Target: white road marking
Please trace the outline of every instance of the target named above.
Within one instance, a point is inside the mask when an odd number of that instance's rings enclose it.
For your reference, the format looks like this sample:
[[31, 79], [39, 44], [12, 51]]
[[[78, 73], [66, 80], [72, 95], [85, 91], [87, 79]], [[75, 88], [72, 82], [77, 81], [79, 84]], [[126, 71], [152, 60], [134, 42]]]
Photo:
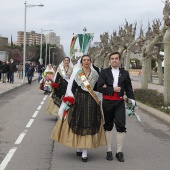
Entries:
[[27, 125], [26, 126], [27, 128], [31, 127], [32, 123], [33, 123], [34, 119], [30, 119]]
[[45, 100], [46, 100], [47, 96], [47, 95], [42, 99]]
[[43, 105], [45, 103], [43, 101], [39, 104]]
[[[13, 147], [13, 148], [9, 150], [9, 151], [3, 160], [0, 165], [0, 170], [5, 170], [5, 169], [12, 158], [14, 154], [17, 149], [17, 147]], [[28, 130], [24, 130], [19, 136], [17, 140], [16, 139], [15, 144], [20, 144], [25, 136]], [[31, 126], [34, 121], [34, 119], [30, 119], [26, 126], [26, 128], [32, 127]], [[38, 110], [40, 110], [42, 106], [41, 105], [43, 105], [45, 100], [46, 100], [46, 99], [48, 95], [47, 95], [43, 98], [43, 102], [42, 100], [41, 104], [37, 109]], [[38, 115], [39, 111], [35, 111], [32, 117], [34, 118]]]
[[22, 141], [28, 130], [24, 130], [20, 135], [16, 141], [15, 144], [20, 144]]
[[40, 110], [42, 106], [40, 106], [42, 105], [38, 106], [37, 110]]
[[4, 170], [10, 161], [14, 154], [17, 149], [17, 147], [13, 147], [8, 153], [3, 160], [0, 165], [0, 170]]
[[38, 115], [39, 111], [35, 111], [32, 117], [34, 118]]

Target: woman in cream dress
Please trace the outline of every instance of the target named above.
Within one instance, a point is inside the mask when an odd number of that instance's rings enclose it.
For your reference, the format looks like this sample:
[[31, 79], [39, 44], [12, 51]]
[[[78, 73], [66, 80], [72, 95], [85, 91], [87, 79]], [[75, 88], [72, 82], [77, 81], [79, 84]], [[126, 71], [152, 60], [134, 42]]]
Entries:
[[69, 80], [73, 70], [72, 63], [69, 57], [65, 57], [61, 64], [60, 64], [54, 77], [54, 82], [58, 87], [56, 88], [52, 86], [52, 92], [47, 103], [46, 108], [46, 112], [49, 114], [54, 115], [58, 117], [58, 112], [61, 102], [63, 96], [65, 95], [68, 83]]
[[63, 115], [62, 114], [63, 110], [62, 104], [59, 111], [60, 118], [57, 122], [55, 126], [51, 135], [51, 139], [69, 147], [77, 148], [77, 155], [82, 157], [82, 162], [87, 162], [88, 159], [87, 154], [87, 149], [92, 148], [96, 148], [103, 145], [106, 145], [105, 136], [104, 132], [103, 125], [102, 115], [100, 107], [100, 103], [96, 95], [93, 90], [98, 79], [98, 74], [91, 65], [91, 59], [89, 55], [84, 55], [81, 59], [80, 63], [77, 64], [77, 68], [75, 65], [67, 90], [66, 95], [70, 96], [74, 96], [75, 102], [70, 108], [64, 120], [62, 119]]

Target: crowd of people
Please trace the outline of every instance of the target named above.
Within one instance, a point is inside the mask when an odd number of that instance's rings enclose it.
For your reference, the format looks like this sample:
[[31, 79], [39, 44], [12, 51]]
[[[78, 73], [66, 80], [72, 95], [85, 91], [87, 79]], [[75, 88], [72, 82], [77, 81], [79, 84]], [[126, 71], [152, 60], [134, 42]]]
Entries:
[[99, 73], [99, 68], [93, 65], [91, 57], [88, 55], [83, 55], [79, 60], [77, 64], [73, 66], [69, 57], [66, 56], [55, 72], [53, 72], [51, 68], [46, 68], [46, 73], [44, 70], [45, 75], [42, 76], [44, 81], [51, 80], [50, 93], [46, 108], [47, 113], [57, 116], [57, 121], [51, 135], [51, 139], [58, 142], [63, 145], [74, 148], [76, 148], [76, 155], [81, 157], [82, 162], [88, 162], [88, 149], [97, 148], [104, 145], [107, 145], [106, 154], [106, 159], [109, 161], [113, 160], [112, 147], [112, 141], [113, 127], [115, 124], [116, 131], [117, 147], [115, 156], [119, 162], [124, 162], [124, 155], [122, 151], [123, 144], [126, 131], [126, 120], [124, 94], [131, 100], [135, 102], [135, 99], [131, 83], [129, 72], [119, 67], [121, 58], [120, 52], [115, 52], [110, 55], [109, 61], [110, 65], [107, 69], [102, 69]]
[[[45, 95], [49, 95], [48, 101], [46, 107], [46, 112], [57, 117], [57, 121], [51, 134], [51, 139], [58, 142], [63, 145], [74, 148], [76, 148], [76, 155], [81, 157], [82, 162], [88, 162], [88, 149], [97, 148], [101, 146], [107, 145], [106, 154], [106, 159], [109, 161], [113, 160], [112, 148], [113, 128], [115, 126], [117, 132], [116, 136], [117, 142], [117, 147], [115, 156], [120, 162], [124, 162], [124, 155], [122, 151], [123, 144], [126, 131], [126, 116], [124, 95], [135, 103], [135, 99], [131, 83], [131, 80], [128, 72], [120, 67], [121, 56], [119, 52], [110, 53], [109, 62], [110, 66], [108, 68], [100, 70], [98, 67], [94, 66], [92, 59], [89, 55], [83, 55], [74, 67], [69, 57], [65, 57], [58, 67], [48, 64], [46, 68], [44, 67], [43, 62], [36, 66], [31, 62], [27, 62], [25, 66], [25, 76], [28, 80], [28, 84], [32, 84], [32, 80], [35, 71], [38, 72], [38, 82], [40, 85], [40, 89], [43, 90]], [[12, 58], [9, 62], [4, 61], [0, 67], [0, 81], [2, 78], [2, 83], [14, 83], [14, 72], [17, 72], [19, 78], [23, 78], [23, 66], [21, 62], [17, 67]]]
[[14, 72], [15, 72], [17, 71], [16, 64], [15, 64], [13, 59], [10, 59], [10, 61], [2, 61], [0, 67], [0, 82], [1, 80], [3, 84], [4, 83], [8, 82], [13, 84], [14, 82]]

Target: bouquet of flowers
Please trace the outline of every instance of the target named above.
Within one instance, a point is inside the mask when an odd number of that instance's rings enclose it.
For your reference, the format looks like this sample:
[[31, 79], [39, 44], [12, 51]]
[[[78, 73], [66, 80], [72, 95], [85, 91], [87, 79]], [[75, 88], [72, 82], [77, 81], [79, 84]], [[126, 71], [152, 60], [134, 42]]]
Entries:
[[59, 84], [54, 82], [52, 84], [51, 82], [51, 87], [54, 87], [52, 88], [57, 89], [59, 86]]
[[63, 103], [64, 103], [63, 107], [64, 111], [62, 115], [62, 120], [64, 121], [66, 117], [67, 112], [72, 104], [74, 104], [75, 100], [73, 97], [69, 96], [66, 96], [62, 98]]
[[133, 115], [134, 116], [135, 116], [138, 121], [142, 121], [141, 120], [138, 114], [135, 112], [136, 104], [135, 100], [127, 98], [125, 98], [126, 110], [126, 114], [129, 116]]

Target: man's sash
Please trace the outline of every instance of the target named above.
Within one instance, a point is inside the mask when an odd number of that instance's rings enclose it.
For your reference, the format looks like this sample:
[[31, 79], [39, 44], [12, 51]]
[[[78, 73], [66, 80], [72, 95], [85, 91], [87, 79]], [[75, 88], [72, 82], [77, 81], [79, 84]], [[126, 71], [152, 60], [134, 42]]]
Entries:
[[99, 106], [100, 104], [100, 100], [99, 102], [98, 98], [91, 87], [89, 82], [84, 73], [82, 70], [79, 70], [78, 73], [79, 76], [84, 85], [90, 94], [94, 99], [97, 103]]

